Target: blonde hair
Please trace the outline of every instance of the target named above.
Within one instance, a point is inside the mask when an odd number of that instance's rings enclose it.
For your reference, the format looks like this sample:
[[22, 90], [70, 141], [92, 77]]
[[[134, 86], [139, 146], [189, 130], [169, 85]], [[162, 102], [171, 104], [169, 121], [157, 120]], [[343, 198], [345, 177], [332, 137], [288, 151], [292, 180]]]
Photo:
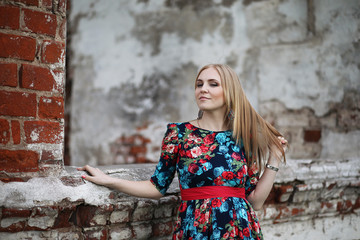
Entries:
[[[276, 146], [281, 152], [285, 163], [286, 162], [285, 153], [279, 141], [278, 137], [282, 135], [270, 124], [259, 115], [251, 105], [246, 96], [236, 73], [229, 66], [221, 64], [210, 64], [201, 68], [196, 78], [196, 80], [204, 69], [213, 68], [219, 73], [221, 79], [224, 92], [224, 96], [227, 109], [224, 120], [233, 132], [233, 137], [239, 145], [242, 141], [245, 151], [245, 155], [248, 160], [249, 167], [256, 164], [260, 172], [262, 171], [265, 159], [268, 155], [272, 146]], [[230, 120], [228, 116], [232, 111], [234, 119]]]

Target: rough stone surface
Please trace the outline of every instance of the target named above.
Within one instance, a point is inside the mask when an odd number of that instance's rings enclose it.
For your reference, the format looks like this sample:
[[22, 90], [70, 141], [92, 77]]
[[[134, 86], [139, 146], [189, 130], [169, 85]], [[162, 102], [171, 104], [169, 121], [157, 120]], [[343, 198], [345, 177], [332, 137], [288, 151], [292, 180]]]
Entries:
[[[55, 238], [124, 239], [169, 239], [172, 233], [180, 198], [177, 178], [173, 182], [167, 195], [159, 200], [139, 199], [87, 182], [71, 180], [67, 181], [63, 180], [69, 178], [80, 179], [84, 173], [76, 171], [74, 167], [68, 167], [61, 175], [61, 180], [53, 177], [39, 178], [34, 178], [26, 182], [0, 183], [0, 239], [16, 239], [31, 238], [40, 239]], [[287, 165], [282, 167], [278, 174], [272, 191], [263, 208], [257, 212], [266, 239], [307, 239], [352, 239], [359, 234], [360, 210], [360, 183], [358, 159], [338, 160], [297, 160], [289, 159]], [[149, 179], [155, 168], [154, 164], [113, 166], [100, 168], [105, 172], [113, 176], [131, 180], [142, 180]]]

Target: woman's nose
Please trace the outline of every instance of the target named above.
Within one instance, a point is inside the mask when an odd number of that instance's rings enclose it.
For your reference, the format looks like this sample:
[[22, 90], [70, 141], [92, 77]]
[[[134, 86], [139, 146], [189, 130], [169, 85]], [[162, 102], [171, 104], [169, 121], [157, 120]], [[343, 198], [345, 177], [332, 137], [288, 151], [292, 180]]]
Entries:
[[209, 92], [208, 91], [208, 89], [205, 85], [202, 87], [200, 92], [203, 93]]

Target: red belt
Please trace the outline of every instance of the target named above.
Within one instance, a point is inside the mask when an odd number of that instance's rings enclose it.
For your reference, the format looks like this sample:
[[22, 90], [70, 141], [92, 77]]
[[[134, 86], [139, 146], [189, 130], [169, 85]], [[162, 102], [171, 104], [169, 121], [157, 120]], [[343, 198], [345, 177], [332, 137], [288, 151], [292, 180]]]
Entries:
[[186, 189], [181, 189], [181, 194], [182, 200], [186, 201], [190, 200], [194, 200], [210, 198], [225, 197], [232, 197], [245, 198], [245, 189], [243, 188], [234, 187], [222, 186], [204, 186], [202, 187], [198, 187]]

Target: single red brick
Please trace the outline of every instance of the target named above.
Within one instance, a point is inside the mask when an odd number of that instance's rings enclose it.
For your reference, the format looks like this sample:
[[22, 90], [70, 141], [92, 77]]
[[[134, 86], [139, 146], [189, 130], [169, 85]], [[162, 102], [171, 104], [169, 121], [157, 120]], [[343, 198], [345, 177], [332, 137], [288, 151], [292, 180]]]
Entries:
[[34, 117], [36, 116], [37, 102], [36, 98], [36, 94], [31, 93], [19, 92], [13, 92], [1, 91], [0, 89], [0, 115], [15, 116], [23, 116]]
[[42, 47], [42, 54], [41, 61], [44, 63], [63, 63], [65, 60], [65, 45], [64, 43], [48, 40], [44, 40]]
[[0, 171], [11, 172], [34, 172], [38, 171], [38, 162], [39, 156], [37, 152], [25, 150], [6, 150], [0, 149]]
[[39, 0], [15, 0], [15, 2], [20, 2], [30, 6], [38, 6], [39, 4]]
[[23, 9], [23, 24], [21, 27], [21, 29], [30, 31], [35, 33], [46, 34], [51, 36], [55, 36], [56, 35], [56, 31], [57, 25], [56, 15], [28, 9]]
[[0, 57], [9, 58], [13, 58], [31, 61], [34, 60], [36, 51], [36, 41], [34, 38], [10, 34], [0, 33]]
[[25, 88], [36, 90], [45, 91], [52, 91], [55, 87], [56, 84], [53, 76], [48, 68], [41, 67], [28, 64], [23, 64], [20, 70], [20, 87]]
[[12, 120], [11, 123], [11, 129], [13, 141], [13, 144], [20, 144], [21, 140], [20, 123], [18, 121], [14, 120]]
[[39, 103], [39, 117], [42, 118], [49, 118], [56, 119], [63, 118], [64, 116], [64, 103], [63, 98], [59, 97], [41, 97]]
[[307, 142], [318, 142], [320, 140], [321, 136], [321, 130], [304, 130], [304, 140]]
[[10, 177], [0, 176], [0, 181], [5, 182], [3, 183], [14, 182], [25, 182], [29, 180], [29, 177], [20, 177], [22, 178], [14, 177]]
[[10, 140], [10, 126], [8, 120], [4, 119], [0, 119], [0, 144], [7, 144]]
[[17, 64], [13, 63], [0, 63], [0, 86], [4, 86], [15, 87], [17, 86], [18, 73], [17, 68]]
[[63, 129], [61, 125], [57, 122], [37, 121], [25, 121], [24, 124], [25, 138], [25, 142], [28, 143], [46, 143], [57, 144], [62, 142], [63, 140]]
[[18, 217], [23, 218], [30, 217], [31, 215], [31, 210], [27, 209], [9, 208], [4, 208], [2, 211], [2, 218]]
[[20, 10], [18, 7], [10, 6], [0, 6], [0, 28], [8, 28], [16, 30], [19, 29], [20, 14]]

